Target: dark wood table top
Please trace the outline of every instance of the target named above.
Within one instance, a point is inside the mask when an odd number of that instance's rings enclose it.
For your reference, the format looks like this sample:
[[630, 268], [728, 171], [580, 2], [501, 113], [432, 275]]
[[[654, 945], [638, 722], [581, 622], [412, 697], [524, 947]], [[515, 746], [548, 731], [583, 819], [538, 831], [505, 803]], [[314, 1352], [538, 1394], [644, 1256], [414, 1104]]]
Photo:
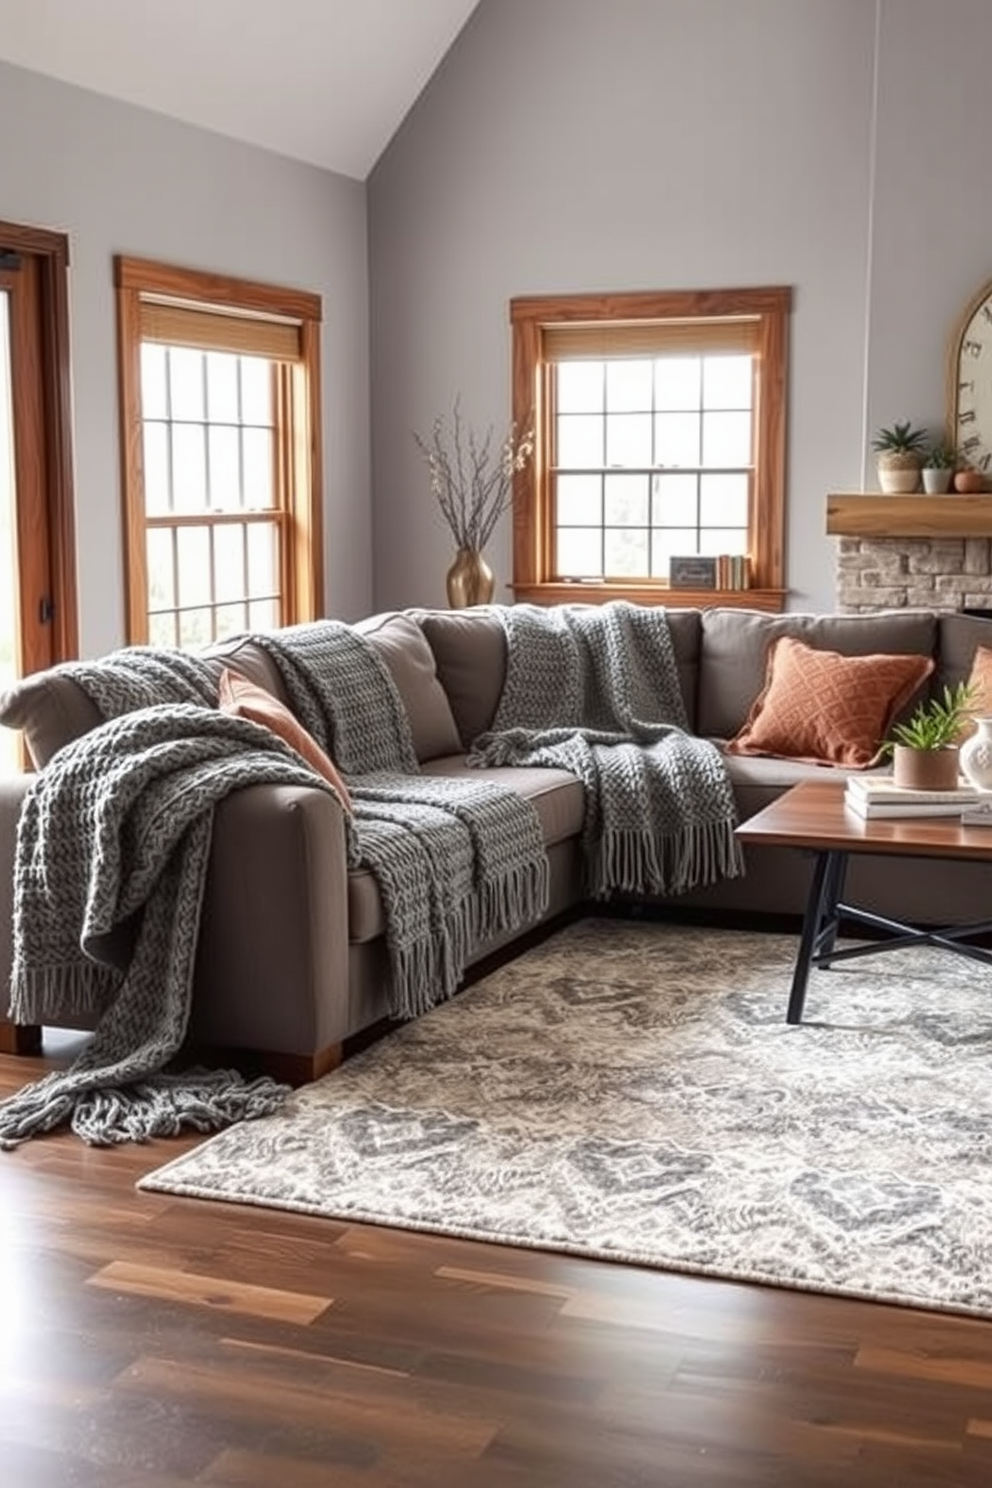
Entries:
[[737, 828], [737, 836], [744, 842], [757, 845], [786, 845], [816, 850], [958, 859], [992, 860], [992, 826], [962, 826], [957, 816], [864, 819], [845, 806], [843, 782], [811, 780], [801, 782]]

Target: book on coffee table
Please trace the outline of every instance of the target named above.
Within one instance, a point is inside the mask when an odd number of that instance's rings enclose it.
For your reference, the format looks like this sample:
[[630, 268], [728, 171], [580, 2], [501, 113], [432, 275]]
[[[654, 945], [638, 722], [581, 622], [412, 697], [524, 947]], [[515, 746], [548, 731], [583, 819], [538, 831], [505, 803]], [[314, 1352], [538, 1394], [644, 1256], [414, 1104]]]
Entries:
[[963, 780], [955, 787], [948, 789], [922, 789], [896, 785], [891, 776], [879, 775], [869, 776], [849, 775], [846, 782], [847, 792], [862, 798], [891, 804], [945, 801], [949, 800], [963, 802], [979, 799], [983, 795], [975, 787]]
[[974, 804], [966, 807], [961, 811], [960, 818], [961, 824], [967, 826], [992, 826], [992, 799], [986, 798]]
[[982, 796], [973, 786], [965, 785], [947, 790], [921, 790], [897, 786], [887, 776], [868, 779], [853, 776], [848, 779], [844, 798], [845, 804], [862, 817], [871, 818], [934, 816], [958, 816], [965, 808], [980, 804]]

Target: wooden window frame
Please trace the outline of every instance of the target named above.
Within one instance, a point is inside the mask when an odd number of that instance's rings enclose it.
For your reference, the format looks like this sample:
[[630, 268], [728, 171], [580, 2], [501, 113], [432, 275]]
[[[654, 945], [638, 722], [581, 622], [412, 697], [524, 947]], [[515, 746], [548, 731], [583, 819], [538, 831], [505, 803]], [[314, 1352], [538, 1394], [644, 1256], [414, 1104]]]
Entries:
[[[515, 297], [511, 302], [513, 419], [516, 429], [534, 428], [535, 448], [532, 463], [515, 477], [513, 509], [513, 590], [516, 601], [548, 604], [626, 599], [639, 604], [722, 605], [781, 612], [785, 603], [785, 504], [787, 355], [792, 289], [776, 286], [766, 288]], [[673, 589], [664, 581], [557, 582], [553, 576], [554, 514], [550, 475], [553, 412], [552, 363], [546, 354], [545, 335], [551, 329], [570, 325], [731, 319], [744, 316], [758, 319], [753, 500], [748, 522], [748, 547], [753, 576], [747, 590]]]
[[276, 477], [277, 510], [285, 514], [280, 552], [284, 624], [316, 619], [323, 611], [322, 408], [320, 373], [321, 301], [319, 295], [118, 255], [113, 262], [117, 303], [123, 511], [125, 530], [125, 576], [128, 641], [134, 645], [148, 641], [147, 517], [144, 490], [141, 391], [141, 325], [143, 308], [151, 302], [174, 308], [213, 311], [235, 320], [256, 318], [294, 326], [299, 348], [298, 361], [277, 366], [275, 398], [277, 422], [291, 430], [292, 437], [279, 443]]
[[72, 448], [72, 408], [68, 292], [69, 244], [66, 233], [0, 221], [0, 247], [21, 259], [21, 268], [3, 273], [4, 287], [11, 296], [11, 358], [13, 375], [22, 395], [14, 404], [15, 476], [17, 515], [16, 547], [19, 578], [20, 644], [22, 669], [26, 673], [78, 656], [78, 617]]

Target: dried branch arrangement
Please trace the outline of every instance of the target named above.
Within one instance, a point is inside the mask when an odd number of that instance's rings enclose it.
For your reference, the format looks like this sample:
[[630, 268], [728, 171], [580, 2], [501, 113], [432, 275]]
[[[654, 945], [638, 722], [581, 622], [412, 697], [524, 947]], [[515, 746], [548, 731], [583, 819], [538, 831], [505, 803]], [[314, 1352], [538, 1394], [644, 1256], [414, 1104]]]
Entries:
[[503, 513], [512, 505], [514, 475], [525, 467], [533, 452], [534, 444], [533, 430], [518, 437], [513, 423], [501, 444], [496, 448], [491, 425], [481, 442], [462, 419], [459, 400], [455, 401], [450, 434], [442, 418], [435, 419], [429, 441], [414, 431], [414, 439], [428, 466], [431, 490], [459, 549], [484, 550]]

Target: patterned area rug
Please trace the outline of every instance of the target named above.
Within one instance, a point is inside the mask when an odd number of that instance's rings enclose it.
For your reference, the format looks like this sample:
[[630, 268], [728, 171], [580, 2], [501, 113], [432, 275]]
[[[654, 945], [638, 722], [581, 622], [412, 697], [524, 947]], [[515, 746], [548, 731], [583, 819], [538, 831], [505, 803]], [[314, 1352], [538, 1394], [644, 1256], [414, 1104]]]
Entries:
[[812, 974], [804, 1025], [790, 1028], [783, 1020], [796, 941], [788, 937], [601, 919], [576, 924], [295, 1095], [277, 1114], [229, 1129], [140, 1181], [147, 1188], [613, 1259], [668, 1269], [992, 1316], [992, 969], [937, 950], [897, 951]]

